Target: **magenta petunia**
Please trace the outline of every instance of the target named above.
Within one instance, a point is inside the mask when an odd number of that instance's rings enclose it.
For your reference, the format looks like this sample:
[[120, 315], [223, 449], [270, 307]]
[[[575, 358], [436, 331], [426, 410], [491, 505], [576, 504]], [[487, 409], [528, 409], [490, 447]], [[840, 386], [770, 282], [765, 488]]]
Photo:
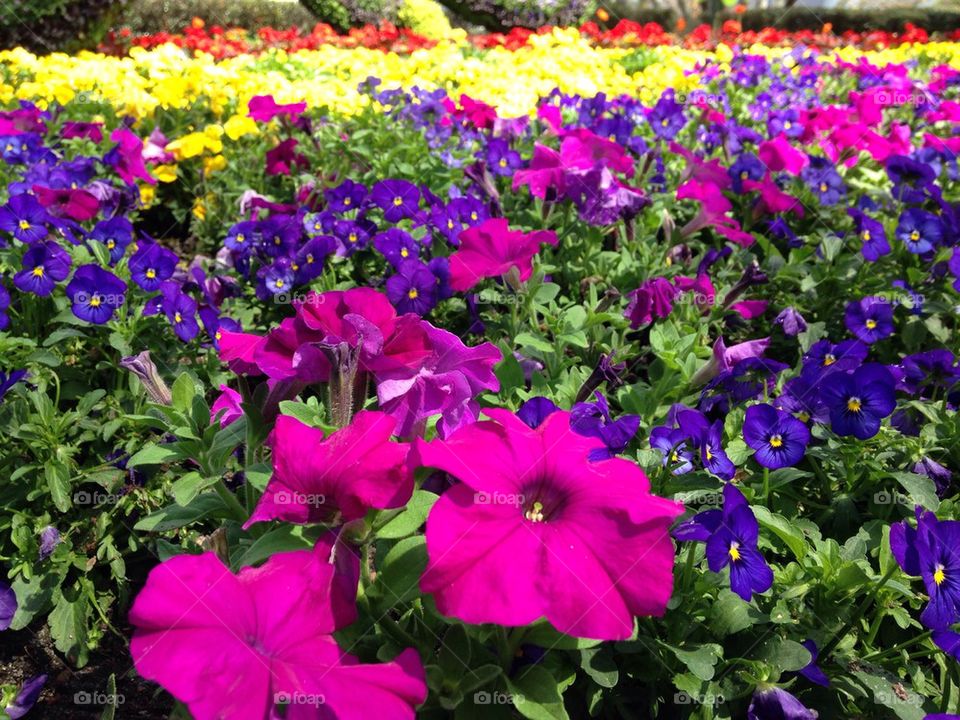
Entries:
[[[481, 409], [475, 397], [484, 390], [497, 391], [500, 384], [492, 368], [502, 360], [502, 352], [490, 342], [473, 347], [466, 346], [457, 335], [406, 315], [398, 324], [398, 331], [391, 340], [389, 350], [391, 354], [374, 365], [378, 399], [382, 410], [397, 419], [397, 435], [407, 438], [417, 434], [426, 419], [439, 414], [438, 433], [443, 437], [478, 418]], [[424, 339], [431, 352], [421, 355]], [[413, 348], [413, 353], [403, 352], [404, 345]], [[401, 357], [413, 362], [400, 362]]]
[[272, 95], [259, 95], [251, 98], [248, 103], [248, 115], [254, 120], [260, 122], [268, 122], [277, 116], [285, 115], [291, 120], [296, 120], [307, 109], [307, 103], [303, 102], [287, 104], [277, 104]]
[[354, 554], [324, 538], [313, 549], [274, 554], [261, 568], [244, 568], [236, 576], [212, 553], [176, 556], [153, 568], [128, 617], [135, 630], [129, 648], [139, 675], [158, 683], [188, 707], [195, 720], [260, 720], [277, 716], [276, 705], [287, 705], [286, 717], [295, 720], [323, 717], [357, 720], [370, 717], [414, 718], [414, 707], [425, 700], [427, 692], [423, 667], [414, 649], [406, 649], [392, 662], [366, 665], [341, 649], [331, 634], [356, 620], [355, 598], [360, 566]]
[[651, 495], [647, 478], [635, 464], [619, 458], [589, 462], [590, 452], [604, 447], [601, 439], [579, 435], [570, 428], [570, 412], [554, 411], [534, 430], [506, 409], [485, 410], [489, 420], [467, 425], [446, 440], [418, 441], [416, 448], [420, 464], [444, 470], [460, 481], [441, 496], [428, 516], [426, 534], [428, 561], [420, 589], [434, 595], [439, 612], [467, 622], [522, 626], [544, 617], [558, 630], [574, 636], [602, 639], [626, 639], [632, 634], [635, 615], [662, 615], [672, 592], [674, 548], [669, 533], [670, 522], [684, 510], [680, 504]]
[[232, 389], [226, 385], [220, 385], [220, 394], [211, 406], [211, 421], [223, 410], [223, 414], [219, 416], [219, 424], [221, 428], [228, 426], [242, 417], [244, 413], [241, 406], [242, 400], [241, 394], [237, 391]]
[[505, 275], [515, 266], [519, 272], [519, 280], [526, 281], [532, 274], [532, 259], [538, 253], [542, 243], [557, 244], [558, 240], [555, 231], [538, 231], [527, 233], [509, 229], [507, 220], [503, 218], [491, 218], [477, 226], [469, 228], [461, 233], [459, 250], [450, 256], [450, 285], [456, 291], [466, 291], [473, 287], [483, 278], [498, 277]]
[[361, 517], [371, 508], [395, 508], [403, 506], [411, 497], [413, 489], [413, 472], [407, 461], [409, 444], [389, 442], [397, 423], [391, 416], [379, 412], [363, 411], [356, 414], [349, 425], [325, 437], [322, 430], [308, 426], [290, 416], [278, 416], [272, 435], [273, 473], [254, 512], [244, 527], [248, 527], [256, 522], [278, 519], [294, 523], [313, 523], [327, 521], [337, 513], [346, 521]]

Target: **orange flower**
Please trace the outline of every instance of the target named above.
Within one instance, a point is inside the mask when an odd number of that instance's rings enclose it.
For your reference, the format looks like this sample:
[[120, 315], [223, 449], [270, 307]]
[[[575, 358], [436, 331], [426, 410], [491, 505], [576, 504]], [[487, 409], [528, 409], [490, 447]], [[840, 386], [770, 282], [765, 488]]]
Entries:
[[195, 29], [200, 29], [204, 28], [205, 24], [204, 19], [194, 16], [191, 22], [191, 27]]
[[610, 18], [609, 14], [603, 7], [597, 8], [596, 14], [597, 18], [602, 22], [607, 22]]
[[736, 5], [733, 9], [734, 13], [739, 14], [744, 14], [747, 10], [747, 6], [742, 3]]
[[685, 19], [681, 17], [677, 19], [676, 24], [676, 32], [682, 32], [686, 29], [687, 23]]

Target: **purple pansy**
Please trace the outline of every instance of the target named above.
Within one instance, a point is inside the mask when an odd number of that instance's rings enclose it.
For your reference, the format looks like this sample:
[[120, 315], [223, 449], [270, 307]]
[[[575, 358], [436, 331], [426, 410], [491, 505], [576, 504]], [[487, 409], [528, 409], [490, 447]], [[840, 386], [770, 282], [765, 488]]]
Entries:
[[743, 434], [746, 444], [755, 450], [754, 458], [763, 467], [774, 469], [795, 465], [803, 458], [810, 439], [810, 432], [806, 425], [789, 413], [764, 404], [748, 407], [743, 427]]

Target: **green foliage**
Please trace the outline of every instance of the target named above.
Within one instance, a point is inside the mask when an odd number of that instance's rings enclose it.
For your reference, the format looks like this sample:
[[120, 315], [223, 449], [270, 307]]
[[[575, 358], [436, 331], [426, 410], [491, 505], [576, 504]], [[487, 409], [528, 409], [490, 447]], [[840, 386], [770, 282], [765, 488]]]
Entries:
[[320, 21], [327, 23], [340, 30], [344, 30], [352, 26], [371, 24], [377, 25], [384, 20], [393, 22], [397, 20], [400, 0], [301, 0], [302, 5]]
[[596, 0], [558, 0], [549, 4], [532, 0], [439, 0], [454, 14], [472, 24], [480, 25], [491, 30], [500, 31], [515, 27], [536, 28], [545, 25], [565, 26], [578, 25], [591, 17], [597, 6]]
[[22, 46], [39, 53], [46, 53], [61, 50], [69, 51], [96, 45], [119, 17], [128, 0], [5, 0], [0, 6], [0, 48]]
[[194, 16], [200, 18], [208, 25], [218, 25], [226, 27], [238, 27], [254, 31], [261, 27], [289, 28], [294, 26], [309, 27], [315, 22], [312, 16], [296, 2], [264, 2], [260, 0], [131, 0], [123, 18], [123, 25], [137, 33], [150, 34], [162, 31], [179, 32], [189, 25]]

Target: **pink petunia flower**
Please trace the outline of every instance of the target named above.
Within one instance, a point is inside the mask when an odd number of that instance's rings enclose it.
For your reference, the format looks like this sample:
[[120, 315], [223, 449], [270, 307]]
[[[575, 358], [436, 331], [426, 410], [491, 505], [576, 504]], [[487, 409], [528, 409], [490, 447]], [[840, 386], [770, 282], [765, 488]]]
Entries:
[[260, 122], [267, 122], [280, 115], [287, 115], [291, 120], [295, 120], [307, 109], [307, 103], [303, 102], [287, 104], [277, 104], [272, 95], [253, 96], [248, 103], [248, 115], [254, 120]]
[[748, 320], [762, 316], [766, 311], [769, 304], [767, 300], [746, 300], [732, 304], [729, 309], [735, 311], [744, 318]]
[[504, 409], [485, 410], [490, 419], [460, 429], [447, 439], [416, 443], [421, 464], [444, 470], [461, 481], [442, 495], [428, 516], [426, 534], [428, 565], [421, 579], [421, 589], [434, 595], [439, 612], [467, 622], [522, 626], [544, 617], [558, 630], [574, 636], [602, 639], [626, 639], [632, 634], [634, 615], [662, 615], [672, 592], [674, 548], [668, 530], [673, 519], [683, 511], [682, 505], [649, 494], [649, 481], [635, 464], [618, 458], [589, 463], [588, 453], [604, 447], [601, 440], [572, 432], [569, 412], [555, 411], [535, 430]]
[[781, 134], [774, 139], [761, 142], [758, 151], [760, 161], [766, 165], [770, 171], [775, 172], [783, 170], [793, 175], [799, 175], [802, 170], [809, 165], [809, 155], [794, 147], [785, 136]]
[[347, 521], [362, 517], [371, 508], [400, 508], [410, 499], [413, 489], [413, 473], [407, 462], [409, 444], [389, 442], [397, 422], [382, 412], [361, 411], [354, 416], [350, 424], [325, 438], [322, 430], [308, 426], [290, 416], [278, 416], [272, 435], [273, 473], [254, 512], [244, 526], [248, 527], [256, 522], [277, 519], [300, 524], [327, 521], [337, 512]]
[[[456, 335], [413, 317], [405, 318], [398, 323], [399, 332], [393, 337], [390, 357], [374, 364], [378, 399], [382, 410], [395, 418], [398, 424], [397, 433], [400, 437], [413, 437], [427, 418], [439, 414], [438, 432], [442, 438], [478, 418], [480, 407], [475, 398], [484, 390], [497, 391], [500, 384], [492, 368], [502, 360], [502, 352], [490, 342], [474, 347], [466, 346]], [[408, 336], [413, 337], [409, 344], [417, 351], [411, 355], [400, 352]], [[431, 352], [425, 356], [420, 354], [422, 333], [425, 337]]]
[[503, 218], [492, 218], [461, 232], [459, 249], [449, 257], [450, 285], [456, 291], [467, 291], [484, 278], [505, 276], [514, 266], [518, 269], [520, 281], [526, 281], [533, 272], [532, 259], [538, 252], [542, 243], [557, 244], [558, 240], [555, 231], [536, 231], [528, 233], [509, 229], [507, 220]]
[[228, 426], [243, 416], [243, 411], [241, 406], [242, 398], [241, 394], [237, 391], [230, 388], [226, 385], [220, 385], [221, 392], [214, 402], [210, 409], [211, 415], [211, 419], [215, 418], [220, 411], [224, 411], [222, 416], [220, 417], [219, 422], [221, 428]]
[[110, 136], [110, 140], [118, 144], [106, 154], [104, 161], [113, 166], [118, 175], [127, 183], [132, 185], [138, 179], [152, 185], [158, 182], [146, 169], [142, 155], [143, 149], [143, 142], [138, 136], [124, 126], [114, 130]]
[[130, 648], [138, 674], [158, 683], [188, 707], [195, 720], [262, 720], [278, 716], [276, 705], [287, 705], [286, 717], [295, 720], [323, 717], [357, 720], [376, 716], [414, 719], [414, 707], [425, 700], [427, 692], [423, 667], [414, 649], [406, 649], [392, 662], [366, 665], [341, 649], [331, 634], [356, 620], [355, 598], [360, 566], [355, 555], [323, 538], [314, 549], [275, 554], [260, 568], [245, 568], [234, 576], [213, 553], [176, 556], [153, 568], [129, 615], [135, 629]]

